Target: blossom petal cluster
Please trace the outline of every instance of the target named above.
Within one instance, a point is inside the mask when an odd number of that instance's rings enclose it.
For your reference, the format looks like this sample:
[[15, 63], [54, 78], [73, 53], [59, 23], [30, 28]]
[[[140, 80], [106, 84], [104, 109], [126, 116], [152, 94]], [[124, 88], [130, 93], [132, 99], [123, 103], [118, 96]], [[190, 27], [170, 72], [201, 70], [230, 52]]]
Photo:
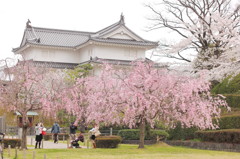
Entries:
[[[169, 126], [174, 126], [178, 120], [186, 127], [196, 126], [202, 129], [211, 128], [209, 129], [217, 128], [217, 125], [213, 123], [212, 118], [220, 118], [221, 106], [227, 107], [226, 102], [219, 97], [213, 97], [210, 93], [210, 83], [205, 80], [203, 76], [196, 78], [188, 77], [170, 73], [170, 72], [165, 69], [154, 68], [154, 65], [150, 63], [135, 62], [130, 69], [115, 69], [114, 66], [104, 64], [102, 73], [98, 76], [88, 77], [77, 81], [76, 87], [73, 87], [67, 92], [66, 97], [70, 95], [72, 97], [65, 106], [68, 111], [74, 113], [80, 118], [84, 115], [87, 122], [93, 122], [109, 124], [123, 124], [130, 127], [134, 127], [143, 122], [149, 123], [153, 127], [156, 121], [160, 121]], [[77, 87], [78, 91], [75, 91]]]

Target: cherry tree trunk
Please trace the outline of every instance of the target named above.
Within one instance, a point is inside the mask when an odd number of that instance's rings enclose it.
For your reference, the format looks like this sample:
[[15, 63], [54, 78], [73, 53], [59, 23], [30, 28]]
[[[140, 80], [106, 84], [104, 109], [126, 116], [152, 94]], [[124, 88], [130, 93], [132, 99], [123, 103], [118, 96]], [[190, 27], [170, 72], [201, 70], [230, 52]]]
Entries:
[[145, 132], [145, 128], [146, 124], [144, 120], [140, 123], [140, 133], [139, 146], [138, 148], [144, 148], [144, 144]]
[[23, 126], [22, 135], [21, 148], [22, 149], [27, 149], [27, 127], [28, 129], [27, 125], [25, 126]]
[[22, 130], [22, 136], [21, 145], [21, 149], [27, 149], [27, 131], [29, 123], [28, 124], [27, 112], [26, 114], [22, 114], [22, 119], [23, 119], [22, 123], [23, 121]]

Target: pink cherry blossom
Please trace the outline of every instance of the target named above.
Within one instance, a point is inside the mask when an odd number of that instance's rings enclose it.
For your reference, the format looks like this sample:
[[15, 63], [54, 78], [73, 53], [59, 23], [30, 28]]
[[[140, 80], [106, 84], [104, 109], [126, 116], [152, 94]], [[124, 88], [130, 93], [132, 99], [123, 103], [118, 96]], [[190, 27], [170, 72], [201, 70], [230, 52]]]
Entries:
[[161, 121], [167, 125], [174, 127], [177, 121], [180, 121], [186, 127], [196, 126], [203, 130], [207, 128], [212, 129], [217, 128], [217, 125], [213, 123], [212, 118], [219, 118], [221, 110], [219, 106], [227, 106], [226, 102], [219, 97], [212, 97], [210, 93], [210, 83], [201, 76], [197, 78], [187, 77], [172, 73], [164, 69], [154, 68], [153, 64], [149, 63], [135, 62], [130, 69], [114, 69], [112, 65], [104, 64], [102, 73], [98, 76], [95, 76], [78, 79], [77, 84], [69, 89], [71, 89], [66, 92], [71, 96], [70, 100], [66, 95], [65, 106], [68, 111], [73, 113], [78, 116], [78, 119], [85, 118], [87, 122], [92, 122], [110, 124], [123, 124], [128, 126], [131, 128], [139, 126], [140, 130], [140, 142], [139, 147], [143, 147], [144, 143], [144, 130], [147, 123], [154, 127], [155, 121]]

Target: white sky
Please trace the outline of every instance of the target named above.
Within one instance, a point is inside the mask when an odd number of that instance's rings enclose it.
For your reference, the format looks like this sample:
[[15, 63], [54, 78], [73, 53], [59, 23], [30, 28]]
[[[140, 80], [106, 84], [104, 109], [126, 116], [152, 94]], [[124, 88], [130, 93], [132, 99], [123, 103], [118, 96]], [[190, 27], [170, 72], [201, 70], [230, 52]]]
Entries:
[[0, 59], [3, 59], [7, 57], [13, 57], [12, 48], [18, 47], [20, 45], [27, 20], [30, 19], [32, 26], [39, 27], [73, 30], [84, 31], [91, 31], [95, 32], [116, 22], [119, 21], [122, 12], [125, 17], [125, 22], [127, 27], [143, 38], [154, 41], [158, 41], [162, 35], [160, 31], [145, 32], [146, 28], [149, 24], [149, 21], [145, 18], [152, 13], [142, 4], [157, 1], [155, 0], [0, 0], [0, 21], [1, 19], [0, 28]]
[[[37, 27], [51, 28], [82, 31], [90, 31], [95, 32], [116, 22], [119, 21], [122, 12], [125, 17], [125, 22], [127, 27], [143, 38], [152, 41], [158, 41], [161, 39], [171, 40], [176, 38], [164, 30], [158, 30], [146, 32], [146, 27], [150, 25], [150, 22], [145, 18], [152, 15], [152, 12], [143, 4], [162, 1], [160, 0], [0, 0], [0, 21], [1, 19], [0, 28], [0, 59], [3, 59], [7, 57], [13, 57], [12, 48], [18, 47], [20, 45], [24, 31], [27, 19], [31, 19], [31, 25]], [[231, 0], [236, 3], [240, 2], [240, 0]]]

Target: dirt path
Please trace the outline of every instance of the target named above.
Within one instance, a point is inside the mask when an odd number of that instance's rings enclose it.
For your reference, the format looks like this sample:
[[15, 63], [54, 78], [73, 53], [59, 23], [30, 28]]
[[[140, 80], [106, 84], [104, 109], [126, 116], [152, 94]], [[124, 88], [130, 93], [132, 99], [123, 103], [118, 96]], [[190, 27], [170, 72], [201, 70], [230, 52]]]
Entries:
[[[67, 141], [59, 141], [59, 143], [55, 143], [52, 141], [43, 141], [43, 146], [42, 144], [41, 148], [46, 149], [66, 149], [68, 148], [68, 144]], [[28, 145], [30, 145], [32, 146], [28, 148], [30, 149], [34, 149], [35, 147], [35, 136], [28, 136], [27, 139]], [[87, 146], [82, 146], [82, 145], [81, 143], [81, 148], [87, 148]]]

